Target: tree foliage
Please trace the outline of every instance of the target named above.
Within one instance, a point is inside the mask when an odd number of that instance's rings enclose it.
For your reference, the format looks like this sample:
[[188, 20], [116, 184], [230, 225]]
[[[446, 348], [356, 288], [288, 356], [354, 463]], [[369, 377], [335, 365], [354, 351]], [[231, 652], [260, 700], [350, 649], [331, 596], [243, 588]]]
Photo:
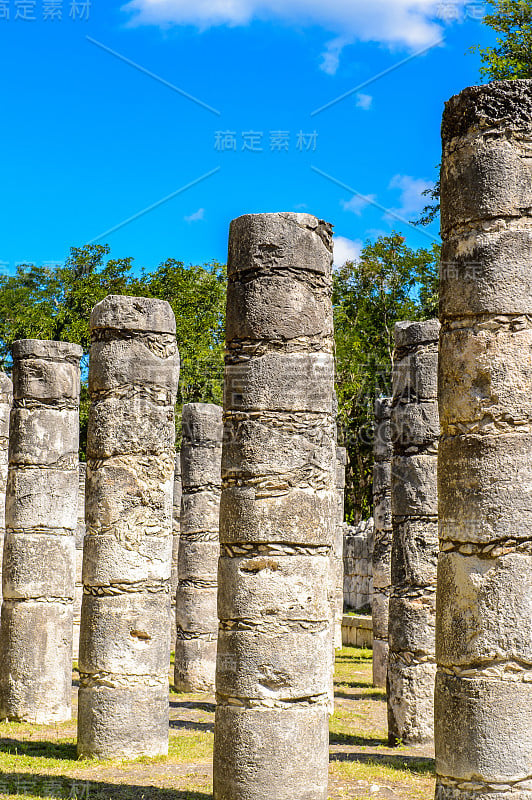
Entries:
[[333, 303], [334, 307], [337, 369], [336, 386], [343, 440], [349, 455], [346, 498], [347, 518], [354, 522], [372, 513], [372, 485], [374, 402], [377, 396], [389, 396], [395, 322], [402, 320], [428, 319], [437, 314], [439, 248], [413, 250], [406, 246], [404, 238], [396, 232], [365, 244], [358, 261], [346, 263], [334, 276]]
[[483, 22], [498, 34], [495, 46], [484, 48], [476, 47], [472, 48], [480, 53], [481, 61], [480, 73], [483, 79], [490, 80], [532, 78], [532, 0], [487, 0], [493, 9], [493, 13], [485, 15]]
[[86, 383], [87, 361], [90, 343], [89, 319], [92, 307], [109, 294], [157, 297], [170, 301], [176, 317], [178, 346], [181, 358], [180, 389], [178, 399], [179, 406], [186, 402], [199, 401], [220, 403], [222, 395], [225, 297], [225, 269], [216, 263], [189, 267], [171, 258], [152, 272], [143, 271], [139, 277], [132, 273], [133, 258], [104, 260], [111, 250], [107, 245], [89, 245], [81, 248], [72, 248], [69, 257], [63, 266], [48, 268], [27, 264], [18, 267], [15, 276], [0, 276], [0, 359], [4, 369], [9, 369], [11, 361], [11, 346], [14, 340], [25, 338], [50, 339], [78, 343], [83, 347], [81, 404], [80, 411], [81, 435], [81, 452], [84, 453], [89, 400]]

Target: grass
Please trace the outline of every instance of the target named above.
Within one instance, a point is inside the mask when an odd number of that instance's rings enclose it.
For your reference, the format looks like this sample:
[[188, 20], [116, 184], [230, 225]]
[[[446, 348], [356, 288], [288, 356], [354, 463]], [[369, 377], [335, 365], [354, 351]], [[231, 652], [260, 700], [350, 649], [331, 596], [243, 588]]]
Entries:
[[[53, 798], [72, 800], [209, 800], [212, 796], [211, 764], [213, 743], [214, 701], [211, 696], [200, 694], [185, 694], [173, 691], [170, 695], [170, 739], [168, 756], [156, 758], [140, 758], [133, 761], [109, 760], [78, 760], [75, 747], [76, 721], [52, 726], [39, 726], [17, 723], [0, 723], [0, 800], [25, 800]], [[407, 748], [387, 748], [385, 693], [371, 686], [371, 650], [345, 648], [337, 653], [335, 676], [336, 707], [330, 721], [330, 800], [366, 800], [370, 797], [403, 800], [428, 800], [434, 792], [433, 760], [424, 754]]]

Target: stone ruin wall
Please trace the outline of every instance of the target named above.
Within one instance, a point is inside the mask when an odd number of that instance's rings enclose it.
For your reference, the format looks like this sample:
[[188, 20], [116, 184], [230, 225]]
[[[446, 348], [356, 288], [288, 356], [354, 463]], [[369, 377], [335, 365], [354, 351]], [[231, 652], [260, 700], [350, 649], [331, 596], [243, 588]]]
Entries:
[[374, 541], [374, 521], [370, 520], [360, 522], [357, 526], [346, 525], [344, 529], [344, 611], [359, 611], [370, 612], [373, 594], [373, 572], [372, 561]]

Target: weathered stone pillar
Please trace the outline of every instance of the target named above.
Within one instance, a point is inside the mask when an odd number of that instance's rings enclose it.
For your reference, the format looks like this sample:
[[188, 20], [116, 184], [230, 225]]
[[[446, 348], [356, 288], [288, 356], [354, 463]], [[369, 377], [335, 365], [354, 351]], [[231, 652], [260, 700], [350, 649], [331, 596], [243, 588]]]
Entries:
[[435, 670], [435, 611], [438, 544], [437, 495], [437, 460], [439, 429], [437, 397], [437, 377], [439, 320], [430, 320], [423, 322], [400, 322], [395, 325], [395, 348], [393, 374], [393, 403], [391, 421], [394, 452], [392, 460], [391, 491], [393, 535], [391, 563], [391, 588], [389, 608], [389, 655], [387, 679], [389, 741], [392, 746], [399, 740], [405, 743], [429, 741], [433, 738], [433, 702]]
[[54, 341], [20, 340], [13, 344], [13, 406], [10, 421], [9, 467], [6, 498], [6, 529], [3, 564], [3, 602], [1, 618], [0, 717], [43, 724], [65, 721], [71, 718], [72, 647], [73, 605], [75, 574], [75, 535], [77, 524], [80, 363], [82, 349], [78, 345]]
[[181, 531], [179, 549], [179, 566], [176, 605], [177, 637], [175, 647], [175, 661], [174, 682], [176, 689], [183, 691], [214, 691], [218, 626], [217, 605], [217, 576], [219, 553], [219, 514], [221, 487], [221, 459], [223, 428], [221, 407], [212, 404], [193, 403], [183, 406], [182, 424], [183, 436], [181, 454], [182, 490]]
[[334, 616], [333, 625], [334, 649], [342, 649], [342, 622], [344, 603], [344, 574], [343, 555], [345, 526], [344, 522], [345, 508], [345, 492], [347, 453], [346, 448], [336, 446], [336, 478], [337, 500], [337, 522], [335, 530], [333, 553], [335, 587], [333, 608]]
[[170, 643], [173, 648], [176, 640], [176, 595], [178, 580], [178, 559], [180, 528], [182, 490], [181, 471], [181, 463], [180, 452], [177, 450], [175, 458], [174, 480], [173, 487], [172, 539], [171, 587], [170, 589], [171, 597], [171, 621], [170, 625], [171, 633]]
[[91, 346], [89, 372], [90, 408], [87, 449], [86, 530], [83, 563], [84, 592], [82, 606], [79, 665], [80, 673], [78, 732], [78, 753], [84, 756], [128, 758], [168, 753], [168, 669], [173, 486], [175, 454], [174, 408], [179, 368], [174, 316], [169, 304], [161, 300], [110, 295], [94, 307], [91, 316]]
[[386, 687], [388, 655], [388, 611], [391, 581], [392, 520], [391, 507], [391, 462], [393, 451], [390, 417], [391, 411], [391, 398], [382, 398], [375, 401], [375, 429], [373, 481], [374, 523], [374, 543], [372, 560], [373, 574], [372, 616], [373, 628], [373, 685], [377, 687]]
[[79, 469], [78, 513], [76, 535], [76, 550], [75, 557], [76, 561], [75, 578], [74, 606], [73, 611], [73, 659], [77, 661], [79, 656], [79, 647], [81, 608], [83, 592], [82, 567], [83, 555], [83, 546], [86, 527], [85, 522], [85, 499], [86, 465], [84, 462], [79, 462]]
[[1, 601], [1, 575], [5, 528], [5, 498], [8, 469], [9, 422], [13, 396], [13, 387], [12, 382], [8, 376], [0, 372], [0, 603]]
[[517, 80], [469, 88], [448, 101], [443, 119], [442, 202], [443, 248], [441, 274], [440, 412], [442, 432], [439, 455], [440, 551], [438, 571], [436, 717], [437, 800], [530, 800], [532, 796], [532, 234], [530, 211], [532, 204], [532, 81]]
[[333, 354], [331, 291], [331, 226], [305, 213], [247, 215], [232, 221], [229, 241], [224, 445], [223, 449], [218, 610], [220, 621], [216, 680], [217, 696], [214, 754], [214, 797], [218, 800], [321, 800], [327, 797], [328, 741], [328, 699], [332, 645], [332, 631], [329, 592], [330, 557], [336, 523], [334, 416], [332, 412]]

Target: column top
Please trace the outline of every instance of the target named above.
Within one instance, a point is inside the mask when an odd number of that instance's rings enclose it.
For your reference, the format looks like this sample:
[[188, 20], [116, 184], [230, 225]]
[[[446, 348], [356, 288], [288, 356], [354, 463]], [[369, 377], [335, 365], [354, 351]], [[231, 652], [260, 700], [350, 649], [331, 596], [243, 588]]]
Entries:
[[332, 225], [309, 214], [303, 213], [280, 212], [276, 213], [248, 214], [234, 219], [230, 226], [228, 264], [228, 277], [233, 276], [237, 273], [251, 270], [268, 271], [279, 269], [294, 269], [330, 275], [332, 267]]
[[424, 321], [402, 321], [395, 324], [394, 332], [395, 344], [396, 348], [412, 347], [432, 342], [437, 342], [439, 337], [440, 323], [438, 319], [432, 319]]
[[176, 330], [175, 316], [169, 303], [161, 299], [118, 295], [109, 295], [93, 307], [90, 318], [90, 325], [91, 331], [99, 329], [127, 330], [141, 332], [175, 334]]
[[51, 340], [25, 339], [13, 341], [12, 350], [12, 355], [14, 359], [34, 358], [49, 360], [56, 360], [71, 359], [80, 360], [83, 354], [83, 349], [80, 345], [68, 342]]
[[495, 81], [485, 85], [468, 87], [453, 97], [446, 103], [442, 123], [442, 138], [444, 142], [466, 134], [470, 131], [493, 128], [514, 129], [529, 129], [532, 125], [532, 79], [520, 79], [516, 80]]

